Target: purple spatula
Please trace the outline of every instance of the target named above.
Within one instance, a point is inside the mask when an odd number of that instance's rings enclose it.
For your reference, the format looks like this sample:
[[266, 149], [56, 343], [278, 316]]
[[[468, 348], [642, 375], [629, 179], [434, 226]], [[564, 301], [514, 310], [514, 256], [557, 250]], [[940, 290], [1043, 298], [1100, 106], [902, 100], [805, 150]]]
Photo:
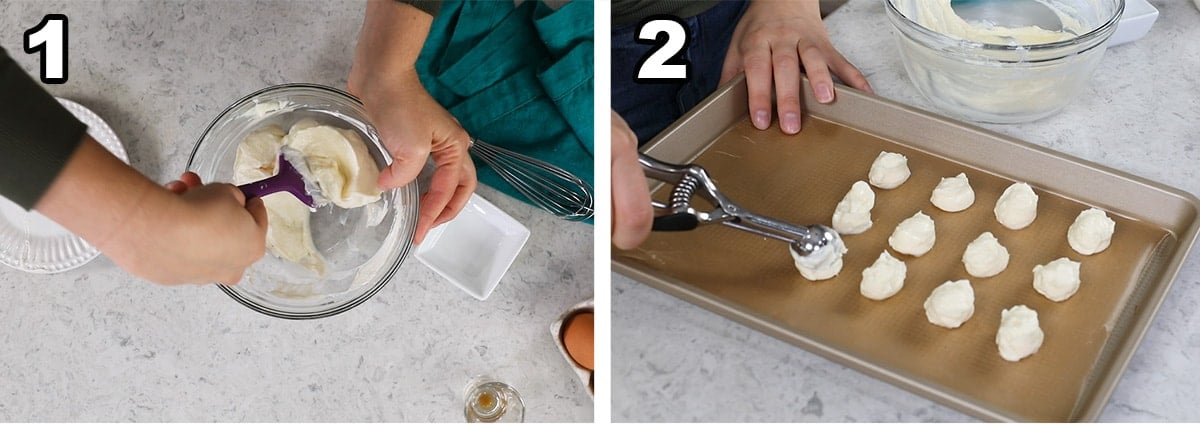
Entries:
[[[307, 178], [307, 167], [301, 155], [291, 155], [281, 152], [278, 162], [279, 172], [275, 175], [259, 181], [237, 186], [247, 198], [261, 197], [278, 192], [285, 191], [291, 194], [314, 211], [325, 203], [320, 195], [319, 188]], [[295, 165], [289, 160], [289, 155], [293, 161], [299, 161]]]

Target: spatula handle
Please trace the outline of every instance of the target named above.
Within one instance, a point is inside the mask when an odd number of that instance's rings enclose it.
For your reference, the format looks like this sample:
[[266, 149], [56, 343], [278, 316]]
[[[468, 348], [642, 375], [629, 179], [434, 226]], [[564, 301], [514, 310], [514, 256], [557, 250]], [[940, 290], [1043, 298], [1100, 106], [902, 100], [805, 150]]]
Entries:
[[247, 199], [264, 197], [270, 194], [282, 191], [288, 191], [288, 184], [279, 184], [283, 181], [280, 175], [276, 175], [262, 180], [241, 185], [237, 188], [244, 194]]
[[290, 193], [311, 209], [315, 209], [315, 200], [306, 190], [303, 178], [296, 168], [281, 155], [278, 160], [279, 172], [275, 175], [262, 180], [237, 186], [247, 198], [260, 198], [273, 193], [285, 191]]

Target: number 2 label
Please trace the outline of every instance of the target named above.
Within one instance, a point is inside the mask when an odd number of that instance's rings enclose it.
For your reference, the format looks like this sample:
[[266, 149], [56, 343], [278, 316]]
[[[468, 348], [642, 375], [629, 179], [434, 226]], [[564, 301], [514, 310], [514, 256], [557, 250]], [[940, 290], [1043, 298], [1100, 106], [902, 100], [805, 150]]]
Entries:
[[685, 22], [675, 17], [667, 15], [657, 15], [650, 17], [641, 23], [637, 29], [637, 43], [656, 45], [640, 60], [635, 81], [640, 82], [684, 82], [690, 77], [690, 63], [682, 56], [682, 52], [686, 49], [690, 39]]
[[26, 54], [40, 53], [40, 78], [43, 83], [50, 84], [61, 84], [67, 82], [67, 16], [60, 14], [49, 14], [36, 26], [24, 32], [24, 50]]

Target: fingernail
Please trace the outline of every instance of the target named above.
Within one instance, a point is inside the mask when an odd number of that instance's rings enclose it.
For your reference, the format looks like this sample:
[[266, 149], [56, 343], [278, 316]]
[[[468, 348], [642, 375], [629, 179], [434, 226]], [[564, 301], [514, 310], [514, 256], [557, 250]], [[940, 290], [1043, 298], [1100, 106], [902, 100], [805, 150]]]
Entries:
[[795, 134], [799, 132], [800, 128], [800, 120], [798, 114], [794, 113], [786, 113], [783, 118], [781, 125], [784, 132], [788, 134]]
[[817, 88], [817, 100], [821, 103], [828, 103], [833, 101], [834, 98], [833, 87], [827, 84], [820, 84]]
[[874, 90], [873, 89], [869, 83], [867, 83], [863, 86], [865, 87], [865, 91], [869, 93], [874, 94]]
[[753, 119], [755, 127], [761, 130], [768, 128], [770, 121], [768, 112], [764, 110], [756, 111]]

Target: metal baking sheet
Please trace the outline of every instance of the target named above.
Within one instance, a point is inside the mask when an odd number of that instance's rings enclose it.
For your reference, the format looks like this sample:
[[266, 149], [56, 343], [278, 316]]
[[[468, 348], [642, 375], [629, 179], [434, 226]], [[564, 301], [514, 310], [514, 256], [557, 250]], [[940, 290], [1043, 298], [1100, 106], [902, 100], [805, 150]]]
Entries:
[[[798, 224], [830, 223], [834, 207], [856, 180], [866, 180], [871, 163], [881, 150], [906, 154], [913, 176], [896, 190], [875, 189], [874, 226], [864, 234], [843, 236], [848, 249], [842, 272], [834, 279], [813, 283], [800, 277], [784, 243], [722, 226], [704, 226], [689, 232], [655, 233], [636, 251], [613, 250], [613, 270], [779, 338], [985, 420], [1060, 421], [1094, 420], [1102, 410], [1196, 238], [1200, 201], [1190, 194], [1006, 136], [843, 87], [835, 104], [821, 105], [806, 91], [802, 132], [786, 137], [777, 126], [758, 132], [746, 117], [746, 87], [741, 80], [728, 84], [642, 149], [662, 161], [703, 164], [725, 194], [749, 210]], [[935, 219], [937, 241], [932, 251], [919, 258], [891, 253], [908, 264], [905, 287], [891, 299], [876, 302], [859, 295], [860, 274], [887, 246], [886, 239], [898, 223], [919, 210]], [[1015, 364], [1001, 359], [994, 341], [1001, 310], [1021, 303], [1037, 310], [1046, 339], [1039, 352]], [[922, 305], [931, 290], [947, 280], [969, 279], [976, 292], [976, 314], [959, 329], [949, 330], [927, 323]], [[1066, 242], [1066, 230], [1079, 212], [1093, 206], [1106, 210], [1117, 224], [1110, 248], [1088, 257], [1074, 252]], [[1076, 295], [1061, 303], [1051, 302], [1032, 288], [1032, 267], [1064, 256], [1081, 263], [1082, 286]], [[1017, 181], [1029, 183], [1040, 197], [1037, 220], [1029, 227], [1014, 232], [998, 224], [992, 210], [1003, 189]], [[991, 231], [1012, 254], [1007, 270], [986, 280], [968, 276], [960, 259], [966, 245], [984, 231]], [[976, 192], [976, 202], [964, 212], [946, 213], [928, 201], [939, 179], [965, 172]], [[653, 196], [665, 200], [661, 187]]]

